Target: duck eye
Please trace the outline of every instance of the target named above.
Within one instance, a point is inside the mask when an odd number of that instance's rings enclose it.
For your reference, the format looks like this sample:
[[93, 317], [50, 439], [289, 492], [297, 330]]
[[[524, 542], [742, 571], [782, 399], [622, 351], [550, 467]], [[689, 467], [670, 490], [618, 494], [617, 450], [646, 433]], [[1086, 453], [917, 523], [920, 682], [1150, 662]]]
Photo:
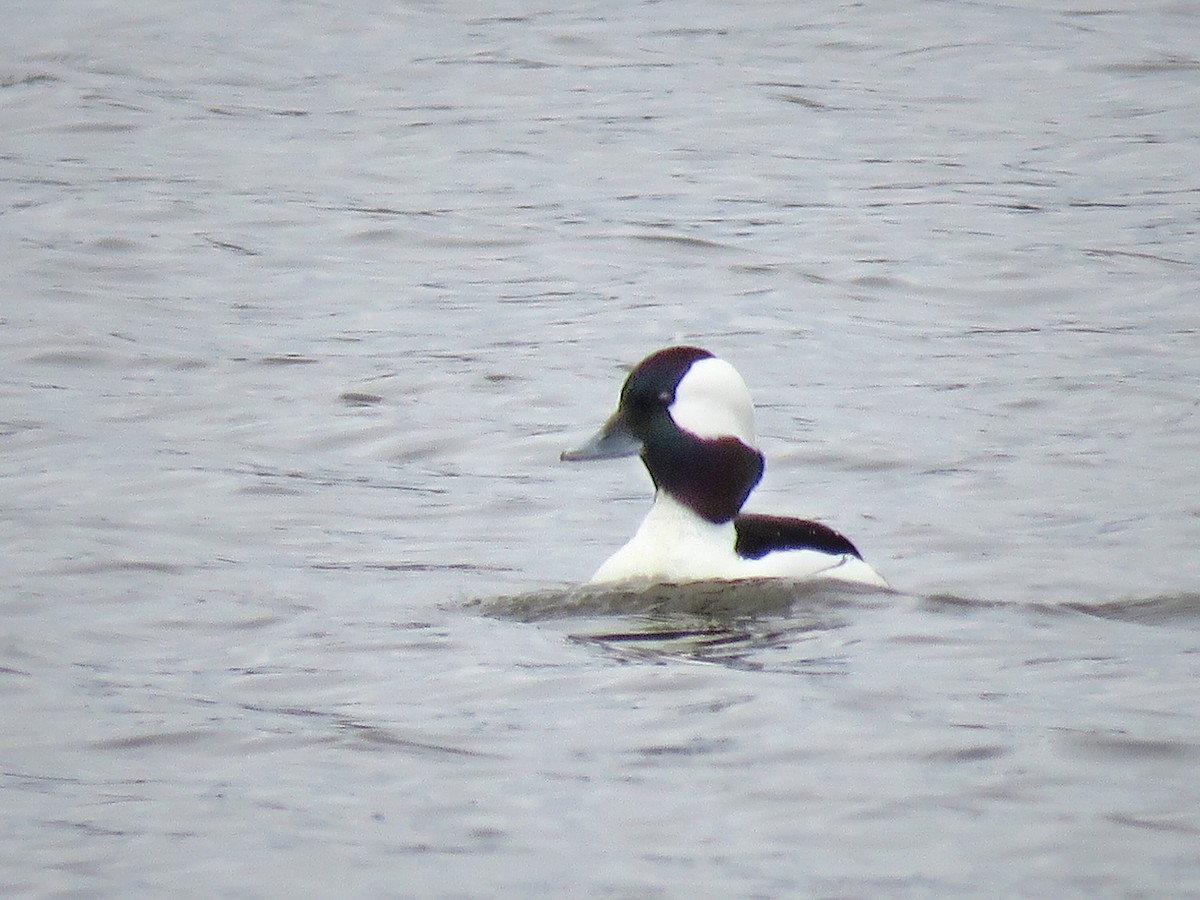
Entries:
[[674, 398], [672, 393], [668, 391], [663, 391], [658, 394], [657, 399], [665, 405], [670, 405]]

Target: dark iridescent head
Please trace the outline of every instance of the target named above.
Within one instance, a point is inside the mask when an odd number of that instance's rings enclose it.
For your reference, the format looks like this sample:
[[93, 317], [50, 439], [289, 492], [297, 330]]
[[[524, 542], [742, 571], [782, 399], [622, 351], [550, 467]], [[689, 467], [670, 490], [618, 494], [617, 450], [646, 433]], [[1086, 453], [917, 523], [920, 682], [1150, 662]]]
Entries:
[[658, 351], [645, 359], [631, 372], [621, 391], [618, 409], [586, 445], [561, 456], [569, 461], [609, 458], [640, 454], [657, 489], [664, 491], [712, 523], [731, 520], [761, 477], [764, 461], [754, 446], [752, 402], [744, 382], [733, 367], [704, 350], [692, 347], [673, 347]]

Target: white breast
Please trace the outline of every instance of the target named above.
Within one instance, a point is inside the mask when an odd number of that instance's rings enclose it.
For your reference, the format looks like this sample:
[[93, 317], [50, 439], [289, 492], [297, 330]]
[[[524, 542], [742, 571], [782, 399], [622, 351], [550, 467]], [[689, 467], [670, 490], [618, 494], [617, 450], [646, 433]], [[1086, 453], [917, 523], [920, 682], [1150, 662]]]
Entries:
[[733, 522], [714, 524], [706, 521], [664, 492], [659, 492], [651, 509], [632, 538], [603, 564], [592, 578], [592, 582], [612, 582], [642, 579], [661, 581], [692, 581], [730, 577], [728, 570], [736, 535]]

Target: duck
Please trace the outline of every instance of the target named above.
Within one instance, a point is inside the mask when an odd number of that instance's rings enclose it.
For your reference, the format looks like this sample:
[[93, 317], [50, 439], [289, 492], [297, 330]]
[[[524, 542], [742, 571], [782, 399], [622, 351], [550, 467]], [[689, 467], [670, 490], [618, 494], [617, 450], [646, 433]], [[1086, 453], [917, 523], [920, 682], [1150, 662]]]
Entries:
[[653, 504], [631, 539], [601, 565], [589, 581], [594, 585], [629, 582], [678, 583], [768, 578], [784, 578], [802, 581], [830, 580], [887, 588], [889, 583], [869, 565], [851, 541], [831, 527], [812, 520], [741, 511], [749, 496], [762, 477], [766, 460], [755, 444], [753, 402], [744, 380], [731, 364], [696, 346], [672, 346], [653, 352], [632, 369], [621, 388], [617, 409], [584, 445], [561, 453], [561, 461], [574, 462], [640, 456], [655, 488]]

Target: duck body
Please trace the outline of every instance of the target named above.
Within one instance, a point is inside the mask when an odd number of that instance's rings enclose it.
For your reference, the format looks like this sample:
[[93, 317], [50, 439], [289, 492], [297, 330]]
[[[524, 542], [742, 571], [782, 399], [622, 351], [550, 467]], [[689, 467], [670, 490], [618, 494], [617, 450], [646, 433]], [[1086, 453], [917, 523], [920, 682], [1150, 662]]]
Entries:
[[888, 583], [868, 565], [850, 541], [829, 527], [809, 520], [740, 512], [744, 503], [763, 475], [764, 459], [754, 445], [752, 402], [743, 380], [731, 365], [696, 347], [671, 347], [651, 355], [634, 368], [622, 389], [617, 410], [587, 445], [561, 455], [566, 462], [640, 455], [656, 488], [654, 504], [632, 538], [600, 567], [591, 580], [595, 583], [634, 581], [676, 582], [762, 578], [829, 579], [886, 587]]

